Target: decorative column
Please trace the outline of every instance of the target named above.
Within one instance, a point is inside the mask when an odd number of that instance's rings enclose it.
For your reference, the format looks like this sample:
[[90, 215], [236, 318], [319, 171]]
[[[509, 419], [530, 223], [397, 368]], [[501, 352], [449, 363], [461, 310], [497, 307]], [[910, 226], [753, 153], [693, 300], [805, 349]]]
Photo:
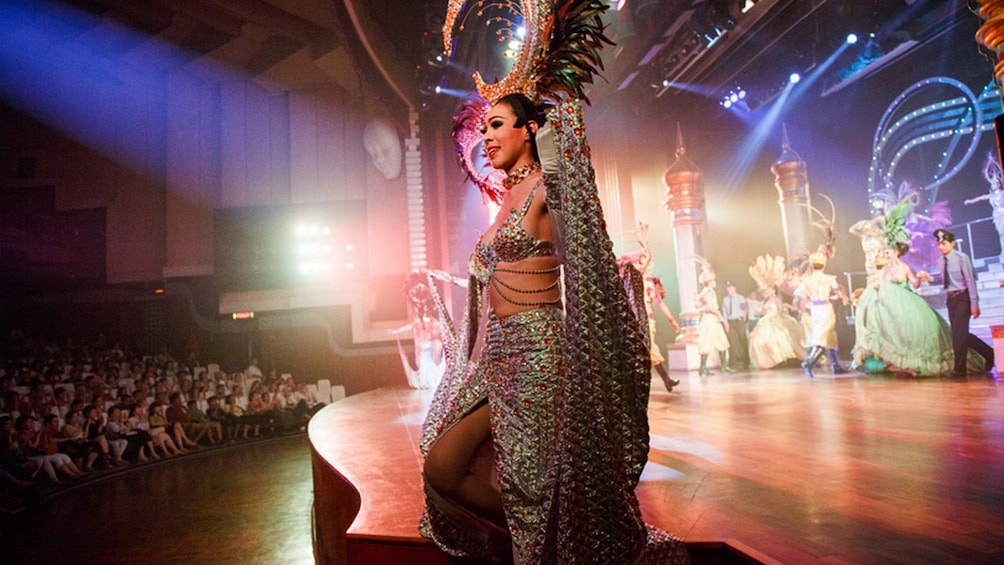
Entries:
[[671, 222], [674, 232], [677, 282], [680, 304], [682, 310], [680, 324], [685, 336], [679, 341], [692, 344], [697, 342], [697, 327], [699, 315], [695, 308], [696, 297], [699, 293], [698, 278], [698, 263], [690, 257], [697, 255], [703, 256], [703, 234], [706, 225], [705, 204], [703, 185], [703, 174], [687, 156], [680, 127], [677, 123], [678, 136], [675, 162], [665, 171], [663, 179], [667, 189], [665, 205], [671, 214]]
[[420, 141], [419, 134], [419, 113], [412, 109], [409, 113], [409, 137], [405, 142], [405, 157], [406, 195], [408, 210], [408, 226], [411, 270], [415, 271], [425, 268], [427, 264], [427, 253], [424, 205], [424, 194], [422, 178]]
[[[996, 82], [999, 87], [1004, 83], [1004, 45], [1004, 0], [975, 0], [980, 6], [977, 14], [984, 22], [975, 34], [976, 41], [987, 48], [993, 50], [997, 55], [998, 61], [994, 68], [994, 75]], [[999, 114], [994, 119], [995, 130], [998, 150], [998, 158], [1004, 159], [1004, 114]], [[1004, 89], [1001, 96], [1004, 97]]]
[[[998, 0], [975, 0], [980, 6], [977, 14], [984, 22], [975, 34], [975, 41], [998, 54], [998, 62], [995, 66], [994, 75], [999, 85], [1004, 79], [1004, 1]], [[995, 121], [995, 125], [999, 126], [999, 122]]]
[[807, 242], [811, 224], [808, 206], [810, 201], [809, 188], [805, 162], [801, 158], [790, 146], [786, 127], [782, 125], [782, 154], [770, 168], [775, 177], [775, 186], [778, 191], [788, 266], [793, 266], [798, 262], [804, 261], [808, 257], [809, 251]]

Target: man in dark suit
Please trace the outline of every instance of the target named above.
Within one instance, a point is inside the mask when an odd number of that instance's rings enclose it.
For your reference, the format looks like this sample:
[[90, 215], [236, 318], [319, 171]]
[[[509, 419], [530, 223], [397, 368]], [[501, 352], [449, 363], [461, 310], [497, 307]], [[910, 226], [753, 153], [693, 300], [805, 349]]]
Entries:
[[985, 361], [985, 371], [990, 372], [995, 364], [993, 348], [969, 332], [970, 318], [976, 318], [980, 315], [979, 300], [972, 263], [967, 255], [957, 250], [954, 234], [944, 229], [938, 229], [934, 233], [938, 248], [945, 257], [943, 272], [943, 285], [947, 294], [946, 300], [955, 358], [953, 376], [961, 377], [966, 375], [966, 361], [968, 349], [974, 349]]

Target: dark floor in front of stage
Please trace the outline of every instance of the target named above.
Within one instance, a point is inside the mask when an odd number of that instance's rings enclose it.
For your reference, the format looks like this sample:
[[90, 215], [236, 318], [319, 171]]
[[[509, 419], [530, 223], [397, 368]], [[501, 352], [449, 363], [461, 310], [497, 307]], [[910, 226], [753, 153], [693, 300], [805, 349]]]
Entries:
[[156, 563], [298, 565], [314, 563], [311, 533], [312, 480], [309, 444], [306, 434], [294, 435], [209, 449], [141, 466], [65, 489], [43, 502], [1, 519], [0, 564], [152, 564]]

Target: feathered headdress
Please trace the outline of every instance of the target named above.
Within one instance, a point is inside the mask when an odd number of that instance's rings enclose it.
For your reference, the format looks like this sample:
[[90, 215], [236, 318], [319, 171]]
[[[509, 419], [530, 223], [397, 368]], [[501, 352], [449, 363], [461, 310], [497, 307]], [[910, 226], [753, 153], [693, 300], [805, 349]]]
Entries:
[[1004, 172], [1002, 172], [1002, 167], [998, 157], [992, 151], [988, 153], [982, 170], [984, 178], [989, 182], [991, 192], [999, 190], [1004, 186]]
[[698, 263], [701, 268], [698, 278], [699, 282], [703, 285], [712, 280], [716, 280], [716, 275], [712, 266], [708, 260], [699, 255], [691, 255], [686, 258], [692, 260]]
[[832, 200], [824, 194], [819, 195], [830, 204], [831, 212], [829, 218], [819, 210], [810, 204], [806, 204], [810, 212], [810, 215], [815, 217], [812, 221], [813, 226], [819, 228], [824, 233], [824, 242], [819, 245], [816, 251], [810, 254], [809, 259], [809, 263], [824, 264], [835, 255], [835, 235], [834, 231], [835, 217], [835, 206]]
[[[488, 85], [477, 71], [474, 75], [475, 86], [482, 98], [493, 103], [510, 94], [521, 93], [536, 103], [547, 97], [556, 100], [564, 96], [581, 99], [588, 103], [588, 99], [584, 92], [584, 85], [592, 82], [593, 75], [604, 68], [598, 51], [606, 44], [613, 44], [603, 33], [604, 28], [601, 17], [608, 7], [607, 2], [600, 0], [521, 0], [518, 4], [510, 0], [503, 0], [507, 7], [522, 15], [525, 32], [519, 54], [510, 72], [502, 80]], [[467, 4], [466, 0], [450, 0], [443, 28], [443, 44], [445, 55], [450, 56], [453, 48], [453, 31], [457, 21]], [[469, 9], [483, 10], [483, 2]]]
[[915, 192], [907, 196], [894, 206], [890, 207], [886, 212], [883, 233], [888, 247], [901, 243], [909, 245], [913, 236], [907, 226], [908, 217], [911, 211], [917, 204], [919, 197]]
[[502, 181], [506, 176], [504, 172], [488, 167], [479, 167], [476, 161], [476, 151], [482, 141], [480, 129], [489, 106], [483, 100], [479, 98], [463, 101], [454, 118], [452, 133], [458, 160], [460, 165], [470, 180], [476, 184], [481, 191], [483, 198], [500, 204], [505, 192]]
[[754, 262], [749, 268], [749, 274], [756, 282], [759, 289], [775, 288], [785, 280], [787, 266], [784, 258], [780, 256], [763, 255], [756, 258]]

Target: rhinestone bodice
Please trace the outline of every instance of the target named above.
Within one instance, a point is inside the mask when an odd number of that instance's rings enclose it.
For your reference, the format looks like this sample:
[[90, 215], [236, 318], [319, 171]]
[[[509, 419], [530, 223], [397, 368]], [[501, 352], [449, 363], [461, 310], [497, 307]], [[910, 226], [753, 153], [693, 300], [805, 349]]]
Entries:
[[543, 178], [534, 185], [520, 210], [511, 209], [510, 213], [489, 242], [478, 241], [469, 260], [469, 272], [483, 284], [487, 284], [492, 277], [498, 263], [511, 263], [530, 258], [552, 256], [556, 254], [554, 242], [537, 239], [531, 235], [522, 227], [522, 221], [528, 210], [538, 187], [542, 184]]

